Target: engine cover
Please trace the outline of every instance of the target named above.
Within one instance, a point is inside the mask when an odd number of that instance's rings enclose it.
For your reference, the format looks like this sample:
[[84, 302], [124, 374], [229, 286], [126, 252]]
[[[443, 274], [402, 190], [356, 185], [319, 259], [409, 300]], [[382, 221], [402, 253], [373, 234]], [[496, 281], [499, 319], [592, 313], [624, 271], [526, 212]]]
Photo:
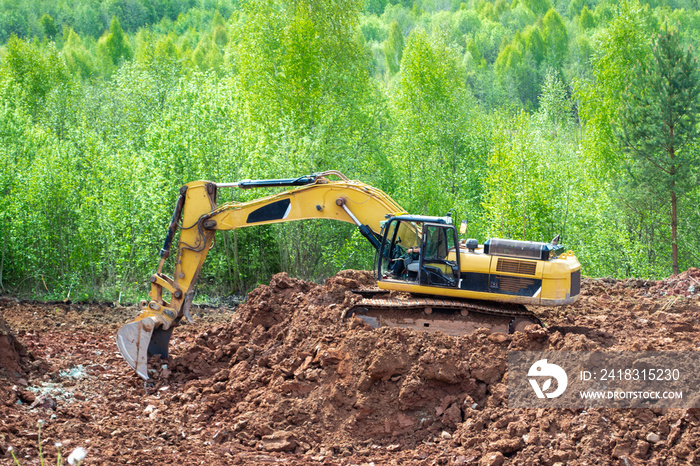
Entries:
[[558, 245], [556, 246], [549, 243], [511, 240], [495, 238], [491, 238], [484, 243], [484, 253], [487, 254], [528, 259], [543, 260], [547, 261], [557, 256], [563, 251], [563, 247]]

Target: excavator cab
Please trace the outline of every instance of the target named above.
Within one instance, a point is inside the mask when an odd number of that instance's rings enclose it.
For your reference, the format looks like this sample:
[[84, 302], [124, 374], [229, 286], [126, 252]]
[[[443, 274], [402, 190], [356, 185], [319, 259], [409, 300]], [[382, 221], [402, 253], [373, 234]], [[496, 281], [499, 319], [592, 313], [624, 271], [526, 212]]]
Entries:
[[385, 224], [383, 240], [378, 255], [378, 280], [385, 281], [414, 282], [419, 285], [456, 288], [459, 283], [459, 272], [460, 268], [457, 233], [449, 218], [401, 215], [392, 218]]

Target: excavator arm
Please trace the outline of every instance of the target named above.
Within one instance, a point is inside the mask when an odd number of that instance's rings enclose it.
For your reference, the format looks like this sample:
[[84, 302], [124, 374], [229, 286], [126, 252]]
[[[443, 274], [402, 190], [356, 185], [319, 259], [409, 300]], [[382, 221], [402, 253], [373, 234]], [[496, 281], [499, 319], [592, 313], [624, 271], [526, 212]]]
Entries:
[[[167, 357], [169, 341], [173, 330], [184, 316], [192, 324], [190, 309], [194, 295], [194, 287], [217, 230], [231, 230], [244, 227], [309, 219], [327, 219], [354, 223], [377, 250], [381, 240], [381, 225], [386, 218], [407, 213], [381, 190], [348, 178], [335, 170], [293, 179], [251, 180], [220, 184], [204, 181], [191, 182], [183, 186], [160, 253], [161, 258], [156, 273], [151, 276], [150, 301], [143, 301], [139, 304], [141, 311], [135, 320], [124, 325], [117, 333], [118, 349], [126, 361], [143, 379], [148, 379], [147, 357], [150, 353]], [[243, 203], [226, 203], [219, 206], [216, 201], [218, 190], [225, 188], [252, 189], [269, 187], [293, 188], [284, 192]], [[172, 278], [162, 272], [178, 228], [180, 233], [176, 249], [175, 269]], [[328, 179], [333, 175], [340, 180]]]

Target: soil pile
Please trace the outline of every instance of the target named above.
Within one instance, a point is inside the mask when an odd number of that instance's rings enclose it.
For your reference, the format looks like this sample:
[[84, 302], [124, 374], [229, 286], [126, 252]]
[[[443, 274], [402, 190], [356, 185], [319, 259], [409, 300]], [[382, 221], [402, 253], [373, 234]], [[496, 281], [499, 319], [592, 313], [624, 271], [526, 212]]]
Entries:
[[[698, 434], [696, 412], [619, 413], [539, 412], [507, 409], [507, 351], [555, 351], [697, 350], [698, 306], [692, 295], [674, 294], [673, 300], [661, 301], [648, 284], [640, 281], [590, 280], [584, 285], [584, 299], [562, 311], [538, 310], [559, 324], [545, 330], [535, 325], [513, 335], [490, 334], [486, 329], [460, 338], [405, 329], [371, 329], [360, 321], [342, 322], [341, 316], [355, 296], [350, 290], [373, 283], [370, 275], [346, 270], [321, 286], [280, 275], [251, 293], [232, 323], [198, 336], [195, 344], [174, 360], [174, 368], [156, 378], [166, 384], [185, 383], [187, 388], [179, 401], [188, 403], [195, 418], [227, 426], [218, 433], [222, 443], [246, 446], [269, 451], [286, 451], [316, 455], [370, 454], [372, 446], [393, 450], [413, 449], [425, 444], [451, 445], [467, 462], [490, 455], [496, 464], [500, 458], [536, 459], [545, 463], [578, 459], [581, 453], [643, 459], [665, 458], [672, 446], [678, 449], [681, 460], [693, 459]], [[693, 440], [683, 446], [655, 445], [653, 451], [646, 437], [655, 431], [670, 433], [665, 424], [691, 428]], [[620, 428], [629, 429], [624, 440], [609, 436]], [[572, 433], [574, 425], [585, 426]]]
[[0, 377], [4, 376], [7, 378], [16, 378], [24, 374], [20, 361], [22, 356], [27, 357], [26, 348], [16, 339], [0, 311]]
[[633, 464], [690, 464], [700, 462], [700, 410], [627, 409], [509, 409], [507, 396], [508, 352], [522, 350], [607, 351], [698, 350], [700, 306], [691, 284], [699, 272], [695, 269], [665, 281], [585, 279], [580, 300], [568, 307], [533, 309], [548, 327], [531, 326], [510, 336], [481, 330], [460, 338], [405, 329], [372, 329], [359, 320], [342, 320], [346, 308], [359, 297], [351, 290], [375, 284], [370, 273], [345, 270], [321, 285], [279, 275], [250, 293], [245, 304], [232, 308], [194, 310], [200, 317], [195, 326], [184, 326], [174, 331], [169, 361], [150, 360], [152, 380], [144, 384], [114, 351], [114, 332], [136, 309], [68, 305], [58, 308], [64, 317], [43, 319], [58, 307], [19, 303], [5, 308], [5, 316], [29, 351], [43, 360], [47, 369], [30, 372], [28, 387], [15, 387], [13, 402], [0, 405], [0, 459], [10, 443], [30, 460], [36, 457], [33, 435], [36, 419], [50, 419], [41, 435], [48, 442], [87, 439], [88, 457], [85, 464], [227, 463], [350, 464], [554, 464], [558, 463]]
[[669, 295], [681, 297], [693, 296], [700, 293], [700, 269], [696, 268], [691, 268], [686, 271], [663, 281], [656, 282], [651, 288], [651, 292], [661, 296]]

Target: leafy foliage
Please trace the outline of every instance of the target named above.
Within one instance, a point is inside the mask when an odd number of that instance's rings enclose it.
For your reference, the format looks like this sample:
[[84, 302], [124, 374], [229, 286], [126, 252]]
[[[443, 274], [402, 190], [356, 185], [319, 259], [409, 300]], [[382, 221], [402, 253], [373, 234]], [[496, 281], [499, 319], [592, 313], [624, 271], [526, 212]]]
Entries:
[[[333, 168], [385, 190], [411, 212], [439, 215], [451, 211], [455, 220], [469, 219], [469, 235], [484, 240], [490, 235], [545, 241], [557, 234], [579, 255], [585, 274], [652, 277], [669, 274], [669, 258], [678, 248], [675, 271], [700, 263], [700, 248], [697, 176], [697, 80], [693, 56], [685, 47], [700, 45], [700, 13], [691, 2], [661, 5], [640, 2], [519, 0], [464, 2], [324, 0], [320, 1], [259, 0], [60, 0], [56, 2], [0, 0], [0, 290], [61, 298], [141, 298], [145, 278], [152, 271], [179, 185], [195, 179], [230, 180], [294, 176]], [[221, 233], [199, 281], [209, 294], [244, 291], [281, 270], [318, 281], [342, 267], [372, 267], [372, 256], [364, 240], [350, 225], [302, 222]], [[267, 192], [220, 192], [220, 200], [247, 200]], [[678, 25], [672, 36], [663, 30], [663, 23]]]
[[479, 154], [471, 148], [468, 135], [475, 113], [468, 112], [473, 98], [463, 85], [465, 70], [456, 51], [437, 39], [431, 39], [424, 30], [418, 29], [409, 36], [401, 64], [401, 69], [395, 97], [392, 102], [392, 115], [397, 123], [392, 145], [392, 161], [394, 166], [401, 167], [403, 174], [397, 190], [407, 202], [406, 208], [415, 213], [424, 214], [457, 207], [458, 199], [469, 198], [478, 193], [478, 177], [471, 174], [470, 167], [479, 165]]

